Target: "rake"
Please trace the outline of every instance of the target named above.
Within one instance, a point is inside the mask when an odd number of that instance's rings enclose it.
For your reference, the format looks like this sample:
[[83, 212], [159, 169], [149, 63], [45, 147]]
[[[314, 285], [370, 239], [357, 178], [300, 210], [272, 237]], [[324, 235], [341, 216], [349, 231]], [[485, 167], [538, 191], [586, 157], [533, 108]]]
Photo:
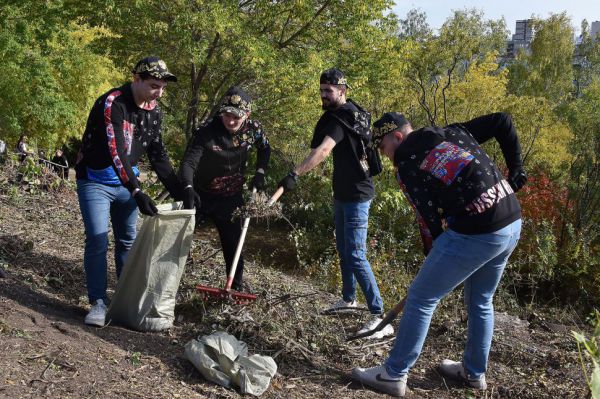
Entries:
[[[237, 304], [248, 304], [256, 300], [257, 296], [254, 294], [238, 292], [231, 289], [231, 288], [245, 239], [251, 217], [249, 215], [245, 217], [242, 229], [230, 271], [229, 272], [225, 286], [223, 289], [201, 285], [197, 285], [196, 288], [199, 292], [202, 299], [207, 300], [230, 300]], [[280, 187], [267, 202], [267, 207], [271, 206], [277, 201], [284, 191], [283, 187]], [[256, 192], [256, 188], [253, 187], [252, 198]]]

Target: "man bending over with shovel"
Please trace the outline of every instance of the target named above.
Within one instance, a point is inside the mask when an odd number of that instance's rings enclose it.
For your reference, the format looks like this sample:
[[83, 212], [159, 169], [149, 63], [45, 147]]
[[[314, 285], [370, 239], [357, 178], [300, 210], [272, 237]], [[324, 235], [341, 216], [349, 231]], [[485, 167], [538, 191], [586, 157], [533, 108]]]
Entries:
[[[411, 284], [393, 348], [384, 364], [370, 368], [354, 368], [352, 378], [368, 386], [395, 396], [405, 396], [408, 371], [415, 363], [421, 351], [433, 313], [439, 301], [460, 284], [464, 282], [464, 299], [468, 313], [468, 336], [462, 362], [444, 360], [439, 367], [440, 373], [446, 377], [460, 381], [473, 388], [486, 390], [485, 375], [493, 332], [493, 296], [509, 257], [517, 244], [521, 228], [521, 209], [515, 194], [528, 180], [522, 166], [520, 146], [510, 115], [502, 113], [486, 115], [462, 124], [453, 124], [445, 128], [431, 127], [414, 130], [404, 116], [398, 113], [386, 113], [374, 125], [374, 145], [395, 164], [399, 185], [417, 212], [427, 256], [419, 272]], [[500, 144], [510, 175], [506, 181], [480, 145], [493, 137]]]
[[[196, 203], [197, 215], [207, 215], [215, 224], [218, 231], [226, 264], [226, 272], [229, 274], [241, 234], [240, 220], [232, 220], [232, 215], [235, 210], [243, 205], [243, 196], [244, 174], [250, 150], [256, 146], [257, 152], [256, 171], [250, 185], [252, 189], [265, 189], [265, 173], [270, 157], [270, 145], [261, 125], [258, 121], [249, 119], [251, 110], [251, 100], [248, 94], [240, 88], [234, 86], [227, 91], [222, 101], [218, 115], [196, 130], [186, 150], [180, 169], [180, 176], [184, 186], [184, 206], [189, 209]], [[244, 261], [240, 256], [232, 285], [233, 290], [242, 292]], [[195, 188], [198, 192], [199, 198], [195, 195]]]

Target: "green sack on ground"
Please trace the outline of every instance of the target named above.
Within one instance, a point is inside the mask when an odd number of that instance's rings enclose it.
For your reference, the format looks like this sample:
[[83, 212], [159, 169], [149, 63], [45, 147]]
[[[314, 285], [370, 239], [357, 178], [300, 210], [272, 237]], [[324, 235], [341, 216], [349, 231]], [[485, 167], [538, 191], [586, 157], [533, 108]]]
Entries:
[[108, 310], [107, 319], [140, 331], [161, 331], [173, 326], [176, 295], [191, 245], [195, 222], [195, 210], [183, 210], [180, 203], [158, 205], [158, 214], [153, 217], [144, 217], [140, 230], [128, 255]]

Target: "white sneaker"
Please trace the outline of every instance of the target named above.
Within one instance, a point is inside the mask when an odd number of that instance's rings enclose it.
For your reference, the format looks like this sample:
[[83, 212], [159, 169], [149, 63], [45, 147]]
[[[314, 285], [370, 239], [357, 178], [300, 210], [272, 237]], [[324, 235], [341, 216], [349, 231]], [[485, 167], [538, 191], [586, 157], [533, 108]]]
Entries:
[[352, 311], [356, 309], [358, 305], [358, 304], [356, 300], [349, 302], [344, 301], [344, 299], [340, 299], [324, 311], [324, 313], [347, 313]]
[[351, 378], [356, 381], [380, 391], [396, 397], [404, 397], [406, 393], [407, 374], [399, 377], [392, 377], [388, 374], [384, 365], [368, 368], [356, 368], [352, 370]]
[[86, 316], [84, 322], [89, 325], [93, 325], [103, 327], [105, 323], [105, 319], [107, 311], [107, 307], [102, 299], [98, 299], [92, 306], [89, 312]]
[[[364, 338], [371, 339], [380, 339], [386, 336], [394, 335], [394, 330], [391, 324], [388, 324], [380, 330]], [[358, 331], [357, 334], [365, 333], [365, 332], [373, 330], [381, 323], [383, 319], [378, 315], [373, 315], [371, 319], [363, 326], [363, 328]]]
[[487, 386], [485, 378], [485, 374], [483, 374], [478, 378], [471, 378], [466, 371], [463, 366], [462, 362], [458, 362], [447, 359], [444, 359], [438, 367], [439, 372], [445, 377], [454, 380], [462, 382], [467, 385], [473, 388], [480, 390], [486, 390]]

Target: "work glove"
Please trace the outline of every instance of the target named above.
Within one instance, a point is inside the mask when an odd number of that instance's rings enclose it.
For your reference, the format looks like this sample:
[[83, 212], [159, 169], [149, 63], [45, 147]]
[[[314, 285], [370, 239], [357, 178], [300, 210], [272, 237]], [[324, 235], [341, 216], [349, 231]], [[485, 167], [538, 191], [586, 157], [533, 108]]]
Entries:
[[509, 170], [509, 174], [508, 181], [511, 187], [516, 194], [519, 190], [523, 187], [527, 181], [527, 175], [522, 166]]
[[141, 191], [138, 191], [133, 194], [133, 196], [141, 213], [150, 216], [155, 216], [158, 211], [154, 203], [148, 195]]
[[196, 199], [196, 194], [192, 186], [188, 186], [184, 188], [182, 196], [183, 204], [184, 209], [193, 209], [195, 205]]
[[293, 190], [297, 184], [298, 176], [294, 171], [291, 171], [278, 183], [278, 187], [283, 187], [285, 192]]
[[254, 176], [252, 180], [250, 185], [250, 189], [256, 188], [258, 190], [264, 190], [266, 185], [265, 182], [265, 174], [266, 173], [257, 171]]

